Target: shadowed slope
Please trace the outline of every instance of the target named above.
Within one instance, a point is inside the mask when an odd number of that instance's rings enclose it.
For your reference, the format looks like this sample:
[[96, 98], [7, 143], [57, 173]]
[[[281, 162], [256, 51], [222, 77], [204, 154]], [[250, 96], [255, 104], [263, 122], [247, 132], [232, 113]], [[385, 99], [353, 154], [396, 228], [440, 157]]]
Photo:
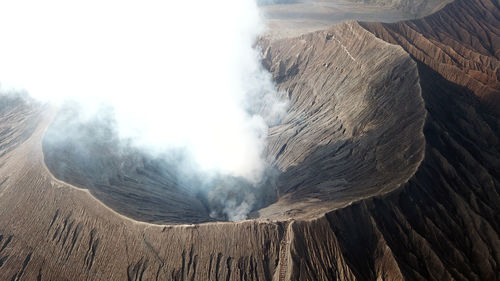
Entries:
[[[189, 156], [181, 149], [168, 151], [161, 155], [148, 153], [148, 151], [136, 148], [127, 141], [118, 137], [112, 117], [102, 112], [97, 117], [86, 120], [81, 114], [80, 109], [73, 105], [66, 105], [60, 110], [47, 130], [43, 141], [44, 161], [51, 172], [58, 179], [83, 189], [87, 189], [92, 195], [117, 212], [135, 220], [159, 224], [197, 223], [227, 220], [244, 219], [249, 212], [268, 205], [276, 200], [275, 189], [270, 183], [274, 176], [272, 168], [266, 172], [261, 183], [253, 184], [244, 178], [205, 173], [198, 170]], [[243, 201], [248, 204], [248, 210], [238, 210]], [[229, 201], [235, 206], [227, 207]]]
[[45, 135], [43, 145], [45, 162], [53, 174], [59, 179], [81, 188], [86, 188], [97, 198], [118, 212], [137, 220], [156, 223], [204, 222], [215, 220], [209, 217], [209, 210], [200, 199], [196, 198], [196, 191], [188, 185], [187, 180], [183, 181], [180, 169], [163, 161], [156, 160], [152, 157], [131, 147], [118, 139], [112, 120], [107, 118], [86, 121], [80, 121], [78, 108], [68, 107], [58, 114]]
[[40, 112], [38, 106], [33, 101], [28, 98], [16, 95], [0, 95], [0, 157], [5, 157], [7, 154], [29, 138], [35, 129], [34, 124], [39, 117], [40, 119]]
[[[267, 44], [266, 60], [281, 88], [291, 94], [292, 109], [288, 121], [270, 132], [269, 158], [289, 176], [280, 180], [280, 201], [260, 213], [284, 218], [322, 212], [316, 218], [281, 221], [250, 220], [237, 223], [209, 223], [197, 225], [159, 226], [130, 220], [118, 214], [96, 200], [87, 192], [55, 179], [44, 165], [42, 146], [43, 134], [53, 118], [48, 114], [41, 114], [38, 106], [9, 102], [8, 110], [0, 110], [2, 125], [2, 141], [9, 149], [0, 159], [0, 280], [251, 280], [489, 280], [500, 280], [500, 120], [488, 110], [494, 103], [486, 102], [479, 93], [482, 87], [468, 87], [451, 78], [464, 77], [469, 68], [486, 69], [496, 51], [484, 54], [467, 68], [456, 68], [456, 75], [447, 76], [440, 68], [443, 64], [432, 64], [411, 51], [421, 36], [408, 37], [403, 47], [411, 52], [416, 62], [409, 60], [400, 47], [388, 45], [352, 23], [326, 31]], [[452, 26], [454, 19], [447, 6], [441, 11], [446, 14], [434, 29]], [[349, 204], [348, 195], [364, 191], [359, 186], [369, 187], [365, 195], [376, 195]], [[344, 190], [336, 189], [344, 181], [334, 181], [338, 176], [353, 177], [355, 184]], [[478, 29], [463, 38], [474, 38], [476, 33], [494, 37], [489, 27], [477, 25]], [[486, 0], [469, 0], [471, 7], [488, 7]], [[423, 153], [423, 162], [412, 161], [412, 150]], [[307, 185], [294, 185], [295, 176], [302, 177]], [[437, 50], [420, 45], [422, 53], [432, 53]], [[468, 10], [455, 10], [457, 17], [469, 14]], [[394, 149], [379, 147], [379, 139]], [[287, 204], [293, 205], [304, 213], [295, 213]], [[310, 199], [299, 205], [300, 195]], [[311, 208], [315, 195], [318, 209]], [[407, 129], [418, 126], [424, 125], [423, 130]], [[461, 49], [449, 45], [448, 51]], [[441, 42], [438, 36], [431, 46]], [[337, 160], [329, 164], [325, 161], [330, 158]], [[380, 183], [371, 189], [370, 182]], [[335, 203], [336, 195], [343, 204]], [[306, 109], [301, 117], [298, 109]], [[333, 198], [331, 203], [320, 201]], [[335, 145], [338, 140], [346, 145]], [[395, 144], [391, 138], [402, 141]]]
[[490, 109], [500, 116], [500, 3], [496, 0], [457, 0], [435, 14], [422, 19], [391, 24], [373, 23], [360, 23], [367, 29], [388, 42], [400, 45], [415, 58], [439, 73], [446, 79], [452, 82], [465, 87], [479, 97]]
[[424, 131], [426, 138], [426, 156], [416, 174], [403, 187], [388, 195], [365, 200], [327, 214], [323, 217], [309, 222], [296, 222], [293, 226], [294, 238], [291, 247], [292, 267], [291, 280], [500, 280], [500, 173], [500, 124], [496, 118], [486, 113], [484, 107], [470, 91], [447, 81], [438, 74], [420, 63], [419, 70], [423, 94], [428, 112], [428, 116]]
[[498, 1], [458, 1], [436, 14], [421, 20], [391, 24], [361, 23], [365, 27], [389, 42], [400, 44], [417, 60], [420, 82], [428, 116], [424, 129], [426, 144], [425, 158], [415, 175], [400, 189], [388, 195], [365, 200], [328, 214], [324, 217], [307, 223], [297, 222], [294, 226], [295, 238], [290, 250], [295, 269], [290, 274], [291, 280], [500, 280], [500, 123], [497, 110], [498, 56], [497, 34]]

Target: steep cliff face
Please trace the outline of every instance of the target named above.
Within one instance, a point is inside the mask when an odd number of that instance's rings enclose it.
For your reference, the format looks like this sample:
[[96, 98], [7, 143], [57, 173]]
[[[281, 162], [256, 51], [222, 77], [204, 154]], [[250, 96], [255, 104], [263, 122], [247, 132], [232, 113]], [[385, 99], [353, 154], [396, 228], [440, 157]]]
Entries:
[[[97, 200], [86, 190], [57, 179], [45, 164], [42, 144], [46, 131], [55, 115], [52, 109], [23, 99], [0, 96], [0, 280], [365, 280], [500, 280], [500, 125], [496, 92], [498, 80], [498, 34], [499, 2], [495, 0], [455, 1], [429, 18], [393, 24], [347, 23], [296, 38], [261, 42], [265, 52], [264, 63], [271, 71], [280, 88], [290, 98], [290, 113], [282, 124], [269, 130], [268, 158], [282, 173], [276, 182], [279, 201], [258, 212], [258, 218], [235, 223], [223, 222], [175, 225], [157, 225], [131, 220]], [[129, 192], [118, 184], [109, 188], [116, 193]], [[71, 170], [62, 169], [61, 179]]]
[[[499, 280], [500, 243], [499, 236], [500, 231], [499, 160], [500, 155], [498, 119], [487, 114], [485, 109], [471, 92], [447, 81], [432, 70], [420, 64], [419, 71], [428, 116], [424, 131], [426, 138], [426, 151], [425, 158], [415, 175], [403, 187], [388, 195], [361, 201], [350, 206], [327, 214], [323, 217], [313, 221], [296, 223], [291, 254], [294, 263], [291, 280]], [[355, 278], [343, 277], [346, 272], [352, 272]]]
[[423, 157], [425, 147], [422, 131], [425, 114], [416, 65], [402, 49], [379, 40], [362, 28], [355, 22], [348, 22], [323, 31], [305, 35], [297, 38], [274, 41], [265, 50], [265, 63], [274, 75], [279, 87], [289, 98], [291, 105], [287, 116], [280, 125], [270, 129], [268, 150], [269, 160], [283, 172], [276, 180], [280, 201], [259, 212], [264, 217], [307, 217], [311, 211], [318, 214], [335, 206], [344, 206], [359, 199], [389, 192], [412, 176]]
[[[388, 42], [401, 44], [417, 61], [420, 84], [428, 115], [424, 129], [426, 144], [425, 158], [414, 176], [401, 188], [387, 196], [375, 197], [327, 214], [322, 218], [306, 223], [296, 222], [291, 253], [294, 264], [291, 280], [500, 280], [500, 241], [499, 237], [500, 229], [500, 130], [497, 107], [498, 60], [497, 33], [498, 1], [458, 1], [438, 13], [422, 20], [392, 24], [361, 24]], [[319, 242], [318, 237], [323, 237], [327, 240]], [[468, 19], [462, 25], [460, 18]]]
[[[297, 221], [292, 224], [293, 238], [290, 248], [291, 270], [288, 276], [291, 280], [499, 280], [500, 187], [499, 182], [500, 160], [500, 128], [496, 110], [498, 96], [493, 89], [485, 99], [485, 89], [496, 88], [498, 67], [496, 19], [499, 15], [497, 3], [490, 1], [458, 1], [437, 14], [421, 20], [394, 24], [360, 24], [389, 43], [399, 43], [418, 63], [418, 75], [427, 114], [424, 130], [425, 142], [425, 157], [414, 176], [402, 187], [390, 194], [361, 201], [329, 213], [323, 217], [310, 221]], [[426, 30], [438, 34], [447, 30], [449, 36], [433, 37], [433, 44], [426, 42], [424, 32], [418, 34], [415, 30]], [[453, 15], [469, 20], [453, 34], [454, 27]], [[446, 59], [436, 54], [444, 50], [449, 54], [454, 54], [456, 59]], [[470, 82], [470, 73], [475, 73], [478, 81]], [[465, 50], [464, 44], [469, 51], [460, 56], [456, 53]], [[402, 31], [395, 34], [394, 30]]]

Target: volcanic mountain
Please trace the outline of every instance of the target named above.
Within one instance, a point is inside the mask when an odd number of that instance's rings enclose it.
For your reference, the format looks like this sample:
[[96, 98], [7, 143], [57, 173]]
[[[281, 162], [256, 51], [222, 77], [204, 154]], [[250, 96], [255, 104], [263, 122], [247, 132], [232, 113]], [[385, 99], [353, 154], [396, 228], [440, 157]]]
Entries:
[[[426, 17], [390, 23], [346, 21], [325, 29], [294, 36], [263, 37], [258, 43], [262, 50], [262, 62], [290, 103], [287, 116], [269, 131], [266, 158], [274, 168], [251, 218], [236, 222], [222, 221], [209, 215], [212, 207], [203, 195], [187, 191], [197, 181], [183, 182], [175, 178], [175, 167], [126, 148], [118, 148], [106, 123], [91, 127], [77, 124], [61, 138], [56, 138], [58, 124], [68, 124], [67, 115], [22, 96], [0, 95], [0, 280], [400, 280], [500, 280], [500, 2], [496, 0], [456, 0], [450, 3], [442, 1], [369, 1], [408, 11], [417, 11]], [[237, 179], [220, 179], [222, 184], [244, 187], [245, 183]], [[93, 140], [81, 145], [81, 136]]]

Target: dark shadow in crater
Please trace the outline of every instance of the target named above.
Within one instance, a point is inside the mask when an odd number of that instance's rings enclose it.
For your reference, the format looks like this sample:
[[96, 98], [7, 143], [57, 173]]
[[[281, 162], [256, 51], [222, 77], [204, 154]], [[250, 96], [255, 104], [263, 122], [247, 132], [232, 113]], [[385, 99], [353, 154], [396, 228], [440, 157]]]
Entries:
[[46, 165], [56, 178], [78, 187], [88, 189], [95, 197], [114, 210], [136, 220], [154, 223], [199, 223], [223, 220], [235, 220], [244, 219], [251, 212], [276, 202], [276, 189], [272, 184], [275, 173], [271, 168], [267, 172], [261, 184], [254, 185], [242, 178], [217, 175], [207, 175], [196, 170], [186, 152], [177, 150], [161, 155], [153, 155], [135, 148], [131, 144], [119, 139], [110, 109], [101, 110], [101, 114], [88, 119], [82, 118], [81, 111], [77, 106], [67, 104], [58, 114], [44, 136], [43, 149]]

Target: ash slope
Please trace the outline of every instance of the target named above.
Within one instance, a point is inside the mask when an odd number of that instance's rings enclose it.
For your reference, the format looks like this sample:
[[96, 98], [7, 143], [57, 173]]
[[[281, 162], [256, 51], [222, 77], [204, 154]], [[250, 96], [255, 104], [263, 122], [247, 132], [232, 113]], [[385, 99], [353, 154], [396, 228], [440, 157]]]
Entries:
[[471, 1], [457, 0], [438, 13], [422, 19], [391, 24], [375, 23], [361, 23], [364, 27], [384, 40], [391, 43], [400, 45], [418, 61], [428, 66], [449, 81], [461, 86], [478, 96], [482, 103], [496, 115], [500, 115], [500, 17], [499, 13], [500, 3], [496, 0], [477, 0]]
[[[137, 222], [120, 215], [92, 197], [88, 191], [75, 188], [69, 184], [55, 179], [44, 164], [42, 145], [43, 135], [53, 116], [40, 117], [33, 122], [36, 129], [29, 138], [3, 159], [8, 164], [1, 167], [2, 174], [10, 175], [3, 187], [0, 226], [2, 242], [0, 277], [49, 280], [223, 280], [281, 280], [293, 270], [293, 261], [289, 256], [294, 234], [293, 223], [261, 219], [232, 223], [211, 223], [196, 225], [163, 226]], [[416, 66], [402, 50], [377, 39], [356, 24], [352, 23], [355, 38], [360, 38], [358, 51], [352, 51], [353, 56], [363, 53], [377, 52], [386, 59], [386, 64], [370, 64], [370, 60], [361, 63], [368, 71], [378, 70], [379, 75], [361, 91], [357, 91], [355, 86], [341, 93], [349, 95], [362, 104], [375, 102], [366, 95], [380, 92], [379, 88], [370, 86], [383, 84], [406, 85], [401, 89], [411, 89], [417, 110], [408, 105], [409, 112], [417, 112], [415, 125], [410, 131], [421, 135], [421, 126], [424, 115], [416, 73]], [[383, 112], [376, 114], [353, 107], [346, 115], [330, 122], [335, 136], [341, 136], [343, 129], [338, 130], [339, 125], [346, 126], [345, 138], [351, 137], [353, 131], [363, 132], [354, 125], [340, 121], [358, 115], [365, 130], [364, 134], [377, 134], [389, 130], [378, 117], [391, 116], [389, 124], [393, 124], [395, 116]], [[331, 44], [326, 53], [333, 51], [344, 54], [339, 61], [339, 69], [344, 68], [354, 73], [361, 66], [346, 56], [344, 48], [333, 40], [325, 41], [321, 35], [313, 36], [317, 44]], [[303, 159], [295, 159], [290, 152], [284, 150], [279, 157], [274, 156], [282, 169], [301, 163]], [[307, 122], [314, 124], [315, 111], [326, 117], [335, 107], [325, 98], [325, 112], [314, 107]], [[404, 79], [403, 73], [391, 75], [393, 64], [413, 74]], [[307, 206], [301, 214], [311, 216], [314, 204], [307, 198], [303, 198]], [[302, 151], [304, 156], [315, 151], [323, 143], [313, 143]], [[307, 98], [308, 91], [297, 91], [297, 110], [305, 109], [300, 103], [302, 95]], [[357, 145], [346, 145], [347, 148], [368, 148], [367, 142], [361, 142]], [[300, 114], [296, 111], [290, 118], [292, 124]], [[346, 26], [342, 25], [332, 30], [339, 33]], [[24, 123], [20, 122], [11, 126], [23, 129]], [[328, 190], [337, 188], [325, 186], [323, 192], [326, 196]], [[405, 91], [395, 91], [395, 98], [401, 96]], [[304, 131], [296, 139], [308, 138]], [[389, 102], [391, 95], [378, 97]], [[329, 197], [325, 197], [322, 204], [328, 204]], [[293, 194], [282, 187], [280, 192]], [[369, 190], [365, 196], [373, 196], [373, 191]], [[405, 99], [397, 99], [403, 107]], [[370, 163], [367, 174], [373, 169]], [[277, 140], [276, 147], [283, 146]], [[294, 147], [293, 141], [289, 141], [290, 147]], [[423, 143], [417, 139], [420, 148]], [[318, 124], [317, 129], [324, 128]]]
[[[201, 223], [219, 221], [226, 221], [237, 216], [245, 216], [252, 211], [259, 209], [276, 201], [276, 192], [272, 183], [277, 173], [274, 169], [268, 169], [259, 183], [254, 184], [243, 178], [202, 172], [196, 169], [196, 165], [186, 151], [181, 149], [169, 151], [159, 156], [136, 148], [125, 140], [119, 138], [115, 122], [109, 112], [101, 111], [97, 118], [86, 118], [81, 116], [81, 108], [73, 104], [62, 105], [47, 130], [42, 143], [45, 164], [56, 178], [79, 188], [85, 189], [103, 203], [117, 212], [132, 219], [148, 223], [163, 224]], [[244, 202], [248, 203], [248, 210], [237, 210]]]
[[355, 2], [360, 2], [365, 3], [376, 4], [382, 6], [387, 6], [394, 7], [405, 12], [406, 13], [414, 16], [415, 18], [424, 15], [432, 14], [440, 9], [448, 3], [452, 2], [452, 0], [443, 1], [441, 0], [349, 0]]
[[169, 163], [157, 161], [153, 158], [134, 149], [118, 139], [118, 134], [113, 130], [114, 124], [111, 118], [102, 117], [98, 120], [79, 121], [79, 108], [72, 106], [66, 106], [56, 115], [44, 136], [43, 145], [44, 160], [51, 173], [58, 179], [80, 188], [87, 189], [95, 197], [111, 208], [124, 215], [139, 221], [155, 223], [196, 223], [213, 221], [205, 204], [197, 197], [194, 189], [190, 189], [181, 178], [179, 169]]
[[427, 113], [424, 131], [426, 142], [425, 157], [417, 172], [403, 187], [388, 195], [361, 201], [350, 206], [327, 214], [322, 218], [308, 222], [298, 222], [293, 225], [295, 238], [290, 250], [294, 265], [290, 275], [293, 280], [500, 280], [500, 172], [500, 123], [498, 117], [498, 77], [498, 19], [500, 15], [499, 3], [494, 0], [477, 0], [473, 1], [456, 1], [437, 13], [421, 20], [390, 24], [360, 23], [367, 29], [388, 42], [399, 44], [412, 55], [418, 65], [418, 71]]
[[[9, 143], [1, 156], [0, 215], [0, 278], [7, 280], [499, 280], [500, 186], [500, 125], [497, 117], [490, 113], [491, 105], [479, 97], [475, 90], [461, 86], [431, 65], [413, 55], [414, 65], [425, 106], [424, 138], [425, 142], [424, 158], [407, 183], [388, 194], [365, 199], [310, 220], [298, 219], [286, 222], [245, 221], [238, 223], [214, 223], [178, 226], [158, 226], [132, 221], [114, 212], [94, 199], [88, 192], [73, 188], [66, 183], [55, 180], [44, 165], [41, 141], [45, 130], [53, 118], [46, 109], [20, 103], [2, 110], [2, 144]], [[447, 6], [434, 17], [443, 18], [442, 25], [453, 25], [441, 14], [451, 7], [469, 20], [479, 21], [483, 14], [492, 13], [498, 18], [498, 2], [473, 0], [477, 9], [459, 9], [461, 1], [456, 2], [458, 6]], [[367, 29], [355, 27], [357, 36], [351, 39], [360, 51], [377, 41], [378, 52], [400, 49], [374, 38]], [[495, 28], [487, 23], [476, 25], [492, 39]], [[349, 51], [354, 58], [357, 52], [330, 40], [330, 44], [336, 44], [338, 53]], [[464, 30], [456, 41], [467, 41], [464, 33], [475, 34], [478, 30]], [[325, 43], [328, 31], [317, 33], [307, 38], [322, 38]], [[418, 37], [407, 36], [408, 46], [417, 42]], [[351, 67], [339, 62], [337, 71]], [[481, 58], [461, 71], [485, 61]], [[299, 91], [297, 95], [309, 96], [311, 91]], [[364, 64], [377, 64], [368, 57]], [[296, 54], [288, 53], [290, 60], [296, 59]], [[286, 49], [286, 41], [282, 41], [279, 45]], [[387, 64], [387, 72], [395, 66]], [[310, 75], [311, 83], [317, 77]], [[315, 51], [310, 56], [321, 55]]]
[[437, 11], [454, 0], [261, 0], [263, 5], [261, 9], [269, 27], [268, 35], [274, 38], [294, 37], [307, 32], [316, 31], [326, 29], [332, 25], [350, 20], [354, 20], [384, 22], [393, 22], [424, 17]]
[[365, 198], [390, 192], [406, 181], [414, 174], [423, 157], [425, 146], [422, 130], [426, 114], [421, 94], [416, 64], [401, 48], [385, 43], [366, 31], [355, 22], [337, 25], [327, 30], [294, 38], [261, 43], [266, 46], [264, 63], [270, 69], [279, 85], [279, 90], [285, 92], [290, 101], [290, 109], [282, 124], [270, 129], [268, 151], [269, 161], [282, 171], [276, 182], [279, 198], [278, 202], [260, 211], [261, 217], [272, 218], [311, 217]]

